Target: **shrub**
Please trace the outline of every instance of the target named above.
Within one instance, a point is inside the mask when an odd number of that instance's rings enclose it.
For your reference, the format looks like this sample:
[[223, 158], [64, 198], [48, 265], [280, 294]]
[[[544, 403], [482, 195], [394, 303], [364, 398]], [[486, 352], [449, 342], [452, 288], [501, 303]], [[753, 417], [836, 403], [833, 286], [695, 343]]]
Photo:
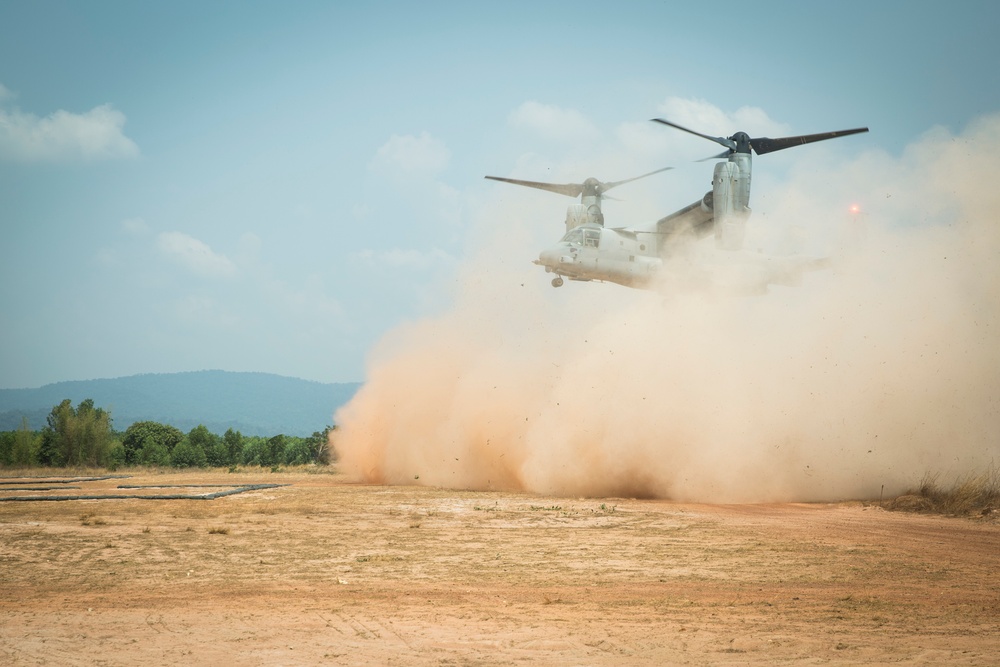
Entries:
[[889, 502], [886, 508], [896, 510], [930, 512], [954, 515], [966, 515], [974, 513], [991, 514], [1000, 504], [1000, 470], [991, 466], [986, 472], [979, 474], [969, 474], [955, 480], [950, 487], [943, 487], [938, 482], [938, 476], [929, 474], [925, 475], [918, 489]]

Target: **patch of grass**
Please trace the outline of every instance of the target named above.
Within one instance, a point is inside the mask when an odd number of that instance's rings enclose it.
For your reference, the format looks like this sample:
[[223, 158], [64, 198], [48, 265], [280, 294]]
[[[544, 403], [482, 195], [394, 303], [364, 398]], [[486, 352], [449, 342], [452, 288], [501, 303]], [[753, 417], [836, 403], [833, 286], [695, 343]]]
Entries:
[[230, 529], [227, 527], [213, 527], [208, 530], [208, 534], [214, 534], [227, 535], [230, 533]]
[[887, 503], [886, 508], [890, 510], [924, 512], [960, 516], [976, 515], [988, 516], [1000, 509], [1000, 471], [993, 467], [981, 474], [970, 474], [958, 479], [950, 486], [940, 485], [938, 474], [925, 474], [918, 487]]
[[404, 560], [403, 556], [383, 554], [373, 554], [369, 555], [364, 555], [356, 557], [356, 561], [360, 563], [367, 562], [399, 562]]
[[[476, 505], [473, 507], [474, 511], [493, 512], [497, 512], [501, 511], [497, 503], [493, 506], [488, 506]], [[532, 509], [536, 509], [533, 506]]]

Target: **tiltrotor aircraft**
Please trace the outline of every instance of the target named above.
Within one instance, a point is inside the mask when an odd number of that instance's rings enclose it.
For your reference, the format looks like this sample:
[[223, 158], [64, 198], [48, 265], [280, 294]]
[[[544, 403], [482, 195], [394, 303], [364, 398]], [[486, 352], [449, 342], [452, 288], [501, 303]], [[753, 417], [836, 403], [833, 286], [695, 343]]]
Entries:
[[547, 272], [556, 274], [552, 281], [554, 287], [562, 287], [565, 278], [578, 281], [607, 281], [631, 287], [645, 287], [663, 266], [666, 259], [683, 244], [713, 234], [718, 248], [734, 251], [742, 248], [746, 224], [751, 212], [749, 207], [752, 153], [759, 155], [809, 143], [869, 131], [863, 128], [781, 138], [752, 138], [744, 132], [738, 132], [727, 138], [702, 134], [666, 120], [657, 118], [651, 120], [722, 145], [726, 150], [710, 159], [726, 159], [715, 166], [711, 190], [697, 201], [645, 227], [605, 227], [601, 205], [605, 193], [614, 187], [670, 169], [669, 167], [626, 180], [604, 183], [592, 177], [579, 184], [553, 184], [489, 176], [485, 178], [581, 198], [581, 203], [567, 207], [566, 233], [557, 245], [543, 251], [534, 263], [543, 266]]

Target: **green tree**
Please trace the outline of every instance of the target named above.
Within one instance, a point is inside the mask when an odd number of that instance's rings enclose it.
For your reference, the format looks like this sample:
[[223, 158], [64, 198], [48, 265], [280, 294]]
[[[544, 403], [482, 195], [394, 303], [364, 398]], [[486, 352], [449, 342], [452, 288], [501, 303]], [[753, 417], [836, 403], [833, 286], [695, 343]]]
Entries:
[[285, 451], [287, 444], [286, 436], [280, 434], [269, 439], [256, 436], [247, 437], [243, 452], [243, 461], [245, 465], [256, 465], [268, 467], [282, 464], [285, 460]]
[[47, 425], [43, 430], [38, 452], [38, 461], [44, 465], [60, 466], [67, 465], [84, 465], [97, 466], [106, 464], [108, 455], [114, 441], [110, 414], [101, 408], [95, 408], [92, 399], [83, 400], [75, 410], [70, 400], [66, 399], [53, 408], [47, 419]]
[[243, 459], [244, 439], [241, 433], [230, 428], [226, 432], [223, 437], [223, 443], [227, 452], [229, 464], [239, 464]]
[[187, 439], [192, 445], [201, 449], [205, 455], [206, 460], [206, 464], [215, 467], [222, 466], [228, 464], [228, 453], [220, 437], [208, 430], [206, 426], [200, 424], [189, 432]]
[[151, 439], [145, 442], [137, 453], [135, 461], [136, 464], [150, 466], [168, 466], [171, 462], [171, 451], [163, 444]]
[[313, 462], [313, 454], [310, 447], [309, 440], [305, 438], [289, 437], [286, 442], [286, 446], [284, 452], [284, 463], [287, 465], [303, 465]]
[[314, 432], [306, 441], [310, 449], [312, 461], [324, 465], [337, 460], [336, 453], [330, 445], [330, 434], [335, 430], [335, 426], [328, 426], [322, 431]]
[[231, 461], [224, 443], [220, 440], [214, 444], [205, 452], [207, 460], [207, 465], [211, 467], [221, 467], [229, 465]]
[[245, 438], [245, 443], [242, 452], [242, 460], [245, 465], [256, 465], [261, 466], [266, 465], [267, 455], [267, 440], [258, 436], [250, 436]]
[[22, 418], [22, 422], [20, 428], [14, 433], [9, 464], [20, 466], [30, 466], [36, 464], [37, 460], [37, 452], [39, 444], [39, 438], [30, 430], [26, 416]]
[[54, 407], [47, 417], [47, 425], [43, 428], [41, 441], [38, 454], [39, 464], [51, 466], [61, 466], [67, 463], [66, 453], [63, 447], [63, 438], [73, 413], [72, 403], [69, 399], [65, 399], [59, 405]]
[[170, 455], [170, 464], [174, 467], [204, 467], [208, 464], [205, 452], [199, 445], [192, 443], [189, 439], [185, 439], [174, 447]]
[[271, 438], [267, 441], [267, 445], [265, 449], [266, 459], [261, 465], [268, 466], [274, 466], [279, 465], [284, 462], [285, 453], [285, 449], [287, 445], [286, 436], [280, 434]]
[[7, 466], [29, 466], [37, 464], [37, 455], [41, 437], [29, 429], [27, 417], [22, 417], [21, 425], [18, 430], [0, 433], [0, 465]]
[[188, 434], [187, 438], [191, 444], [200, 448], [206, 452], [220, 441], [219, 437], [211, 432], [203, 425], [199, 425], [191, 430]]
[[14, 445], [15, 431], [5, 431], [0, 433], [0, 465], [7, 466], [11, 465], [12, 459], [12, 454]]
[[114, 444], [109, 452], [107, 466], [109, 470], [117, 470], [126, 464], [125, 449], [120, 441]]
[[125, 461], [129, 464], [165, 465], [169, 463], [169, 456], [174, 447], [184, 439], [184, 434], [175, 427], [151, 421], [134, 422], [125, 432], [122, 438], [122, 443], [125, 449]]

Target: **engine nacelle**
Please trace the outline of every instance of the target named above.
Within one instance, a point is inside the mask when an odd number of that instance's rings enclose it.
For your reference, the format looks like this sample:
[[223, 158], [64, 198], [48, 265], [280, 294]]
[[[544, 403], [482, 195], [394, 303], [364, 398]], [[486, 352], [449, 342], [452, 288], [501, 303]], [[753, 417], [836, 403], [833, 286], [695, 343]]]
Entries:
[[587, 222], [588, 220], [587, 208], [583, 205], [575, 204], [567, 207], [566, 218], [565, 223], [567, 232], [578, 226]]
[[712, 205], [714, 212], [714, 232], [717, 247], [727, 250], [739, 250], [743, 244], [746, 223], [751, 211], [748, 205], [749, 200], [750, 180], [749, 157], [745, 170], [737, 160], [717, 163], [714, 171], [713, 182]]
[[567, 232], [578, 226], [587, 223], [593, 223], [603, 226], [604, 222], [604, 217], [599, 206], [593, 205], [587, 206], [580, 204], [570, 205], [567, 209], [565, 224]]

